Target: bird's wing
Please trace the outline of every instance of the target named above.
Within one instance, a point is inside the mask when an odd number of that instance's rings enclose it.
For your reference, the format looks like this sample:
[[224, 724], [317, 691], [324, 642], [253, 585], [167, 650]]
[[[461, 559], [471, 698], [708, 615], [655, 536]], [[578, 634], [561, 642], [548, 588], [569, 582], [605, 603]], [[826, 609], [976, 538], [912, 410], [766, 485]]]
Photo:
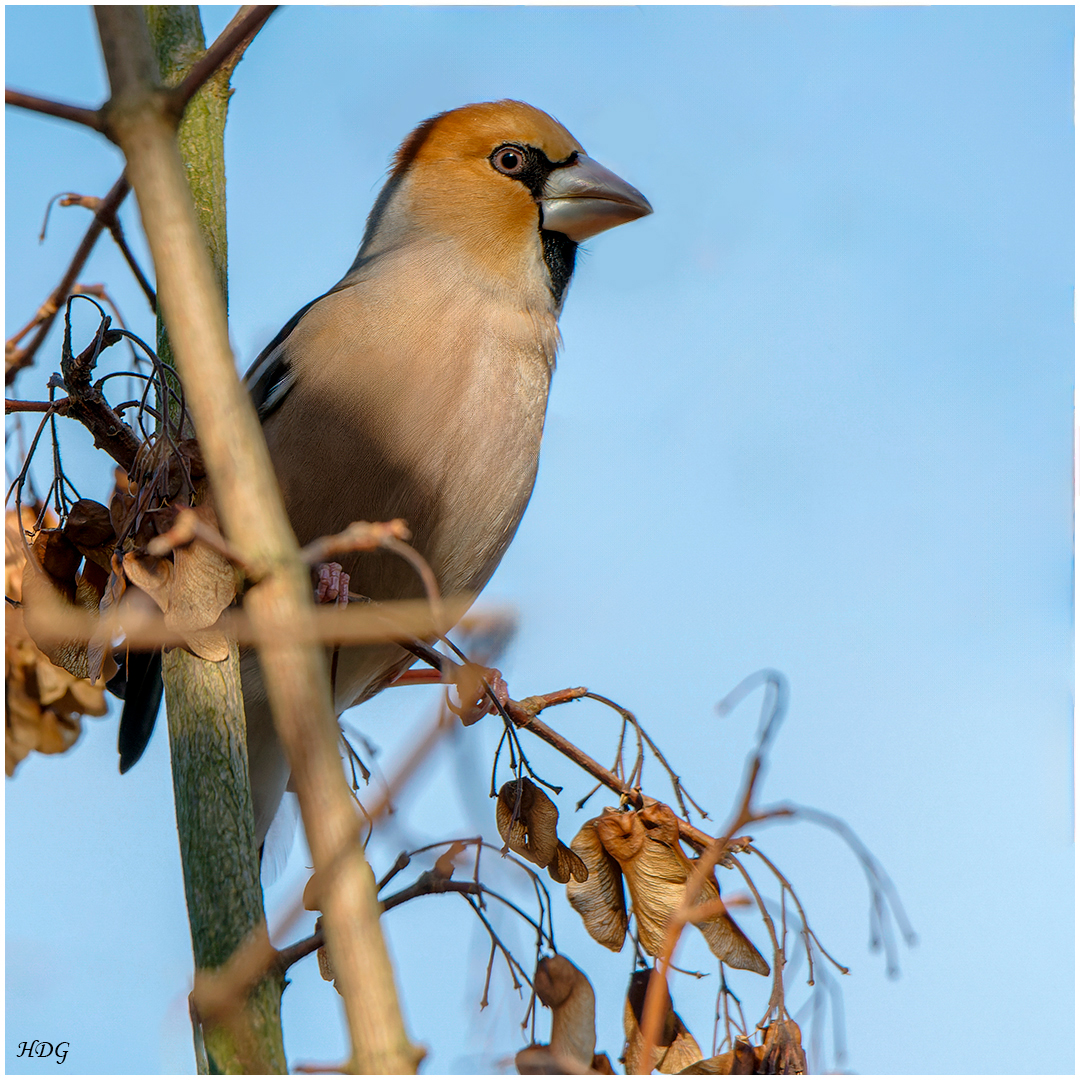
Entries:
[[243, 381], [257, 410], [260, 421], [264, 421], [281, 403], [293, 385], [294, 375], [287, 356], [286, 341], [309, 311], [322, 300], [345, 287], [344, 282], [340, 282], [327, 292], [309, 302], [290, 318], [270, 342], [265, 346], [244, 376]]

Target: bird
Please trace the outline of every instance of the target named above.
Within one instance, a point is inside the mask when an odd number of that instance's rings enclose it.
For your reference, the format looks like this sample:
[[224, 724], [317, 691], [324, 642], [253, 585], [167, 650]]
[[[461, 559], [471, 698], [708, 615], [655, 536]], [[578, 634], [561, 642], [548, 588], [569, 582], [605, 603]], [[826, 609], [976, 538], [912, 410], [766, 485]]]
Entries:
[[[533, 490], [551, 381], [561, 341], [558, 326], [580, 243], [612, 227], [649, 215], [653, 207], [639, 191], [587, 155], [580, 143], [552, 116], [519, 100], [468, 104], [425, 119], [400, 144], [367, 221], [358, 254], [342, 280], [299, 310], [259, 354], [244, 379], [258, 413], [290, 521], [301, 545], [343, 530], [350, 522], [404, 520], [445, 595], [478, 594], [499, 564], [517, 529]], [[273, 725], [254, 649], [240, 653], [256, 840], [262, 845], [283, 797], [290, 771]], [[335, 713], [369, 699], [405, 671], [416, 658], [397, 644], [341, 647], [334, 667]], [[354, 591], [377, 602], [424, 596], [414, 569], [387, 551], [339, 557]], [[121, 721], [120, 753], [128, 768], [142, 752], [148, 727], [134, 715]]]

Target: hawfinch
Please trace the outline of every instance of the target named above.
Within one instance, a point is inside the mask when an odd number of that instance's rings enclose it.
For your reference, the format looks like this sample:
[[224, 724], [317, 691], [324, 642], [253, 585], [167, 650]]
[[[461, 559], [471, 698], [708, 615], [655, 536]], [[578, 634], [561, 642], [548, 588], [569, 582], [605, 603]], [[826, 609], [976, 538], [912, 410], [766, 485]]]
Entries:
[[[369, 217], [359, 253], [345, 277], [289, 320], [252, 365], [245, 380], [259, 412], [288, 513], [301, 545], [357, 522], [405, 518], [415, 546], [431, 566], [444, 595], [475, 594], [488, 582], [514, 535], [533, 489], [551, 377], [559, 344], [557, 323], [581, 241], [652, 212], [641, 193], [586, 155], [576, 138], [550, 116], [522, 102], [506, 100], [461, 107], [425, 120], [403, 141]], [[253, 649], [240, 657], [257, 838], [261, 845], [285, 791], [289, 770], [272, 722]], [[397, 645], [342, 647], [335, 669], [336, 712], [372, 697], [411, 665], [415, 658]], [[353, 591], [377, 601], [423, 597], [421, 581], [406, 562], [384, 551], [342, 557]]]

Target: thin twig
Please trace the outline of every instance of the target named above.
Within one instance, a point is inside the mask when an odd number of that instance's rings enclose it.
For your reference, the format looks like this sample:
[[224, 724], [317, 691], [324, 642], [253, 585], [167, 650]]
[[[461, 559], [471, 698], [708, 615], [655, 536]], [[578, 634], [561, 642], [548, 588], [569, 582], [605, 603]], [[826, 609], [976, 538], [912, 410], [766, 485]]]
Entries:
[[[40, 327], [26, 348], [18, 348], [16, 343], [27, 331], [6, 342], [6, 364], [5, 381], [9, 386], [19, 371], [31, 364], [36, 353], [49, 331], [57, 313], [69, 294], [104, 228], [113, 226], [117, 209], [131, 190], [125, 172], [114, 184], [94, 213], [94, 219], [75, 252], [60, 282], [43, 304], [35, 318]], [[189, 100], [222, 63], [236, 64], [247, 46], [272, 12], [274, 6], [244, 7], [193, 67], [183, 81], [172, 92], [173, 110], [178, 118]], [[14, 94], [22, 99], [42, 101], [8, 90], [8, 100]], [[102, 130], [100, 114], [92, 113], [99, 118], [96, 130]], [[21, 100], [10, 103], [26, 104]]]
[[757, 1026], [762, 1028], [775, 1011], [779, 1019], [783, 1020], [785, 1013], [783, 982], [783, 973], [786, 962], [783, 949], [777, 937], [775, 926], [766, 906], [750, 875], [738, 860], [733, 860], [734, 866], [739, 872], [754, 896], [773, 945], [773, 986], [766, 1012]]
[[172, 107], [179, 115], [202, 85], [220, 69], [231, 71], [241, 59], [243, 53], [270, 16], [276, 9], [278, 5], [256, 6], [244, 5], [177, 86], [169, 92]]
[[[113, 238], [147, 299], [152, 312], [157, 313], [156, 294], [127, 243], [115, 207], [105, 221]], [[52, 206], [58, 202], [61, 207], [79, 206], [96, 213], [101, 209], [102, 199], [95, 196], [87, 196], [72, 192], [66, 192], [53, 197], [49, 202], [38, 241], [43, 243]], [[36, 321], [32, 320], [22, 332], [14, 336], [12, 340], [17, 341], [35, 325]], [[94, 288], [104, 293], [104, 287], [76, 286], [76, 290]]]
[[35, 318], [38, 323], [38, 330], [27, 346], [20, 348], [14, 343], [24, 335], [6, 341], [6, 384], [11, 384], [18, 372], [31, 364], [38, 349], [50, 330], [57, 313], [66, 300], [104, 228], [130, 190], [126, 175], [122, 175], [102, 200], [87, 231], [75, 252], [68, 267], [57, 286], [41, 306]]
[[99, 132], [103, 130], [103, 123], [100, 111], [53, 100], [42, 98], [7, 88], [5, 92], [5, 104], [10, 105], [81, 124]]

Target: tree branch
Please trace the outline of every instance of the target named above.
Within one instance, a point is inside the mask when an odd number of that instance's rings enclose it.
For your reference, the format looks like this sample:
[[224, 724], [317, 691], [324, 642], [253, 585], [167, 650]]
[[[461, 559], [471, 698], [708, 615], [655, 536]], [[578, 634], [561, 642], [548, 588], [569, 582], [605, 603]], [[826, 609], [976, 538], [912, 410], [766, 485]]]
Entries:
[[[515, 725], [530, 732], [549, 744], [630, 804], [640, 809], [643, 804], [640, 789], [630, 788], [614, 773], [598, 763], [574, 744], [540, 720], [536, 714], [541, 708], [584, 697], [588, 692], [584, 686], [506, 703], [506, 709]], [[703, 851], [715, 842], [715, 838], [684, 820], [679, 820], [680, 838], [699, 851]]]
[[271, 565], [276, 571], [250, 590], [244, 601], [259, 638], [260, 661], [273, 716], [291, 768], [316, 869], [325, 873], [322, 894], [330, 951], [346, 1011], [352, 1043], [351, 1067], [358, 1072], [413, 1073], [420, 1057], [404, 1031], [392, 969], [380, 929], [374, 885], [359, 844], [356, 815], [337, 751], [338, 729], [332, 709], [324, 654], [317, 646], [298, 644], [294, 632], [309, 624], [312, 613], [309, 576], [288, 521], [254, 409], [236, 374], [222, 302], [199, 232], [170, 116], [147, 74], [154, 63], [143, 14], [139, 8], [102, 5], [95, 9], [113, 94], [106, 108], [106, 131], [123, 148], [155, 264], [159, 297], [224, 531], [249, 562]]
[[170, 92], [170, 105], [179, 115], [200, 87], [220, 69], [231, 70], [239, 61], [243, 53], [270, 16], [276, 10], [277, 5], [250, 6], [246, 5], [241, 8], [219, 36], [192, 67], [181, 83]]
[[[131, 188], [123, 174], [96, 207], [94, 218], [60, 282], [43, 304], [29, 325], [6, 342], [6, 362], [5, 383], [10, 386], [19, 371], [31, 364], [36, 353], [49, 332], [56, 314], [67, 298], [104, 228], [110, 229], [148, 298], [153, 298], [153, 290], [127, 250], [115, 213]], [[209, 48], [203, 58], [173, 92], [170, 109], [180, 112], [207, 79], [224, 63], [234, 66], [275, 7], [252, 7], [244, 6]], [[103, 131], [103, 110], [89, 110], [68, 106], [8, 90], [5, 95], [8, 103], [31, 108], [30, 101], [72, 111], [80, 115], [57, 114], [54, 110], [36, 109], [85, 123], [84, 113], [97, 118], [92, 127]], [[40, 324], [39, 330], [25, 349], [16, 346], [34, 324]], [[156, 310], [156, 297], [150, 301]], [[206, 61], [213, 55], [213, 63]]]
[[71, 293], [77, 279], [102, 232], [130, 190], [126, 175], [122, 175], [102, 200], [94, 214], [94, 219], [75, 252], [60, 282], [40, 308], [36, 318], [40, 325], [33, 338], [26, 347], [20, 348], [15, 344], [25, 334], [25, 330], [6, 342], [6, 363], [5, 382], [10, 386], [19, 371], [31, 364], [38, 349], [47, 335], [58, 312]]
[[102, 118], [99, 111], [39, 97], [7, 88], [5, 92], [5, 104], [56, 117], [84, 125], [98, 131], [102, 131]]

